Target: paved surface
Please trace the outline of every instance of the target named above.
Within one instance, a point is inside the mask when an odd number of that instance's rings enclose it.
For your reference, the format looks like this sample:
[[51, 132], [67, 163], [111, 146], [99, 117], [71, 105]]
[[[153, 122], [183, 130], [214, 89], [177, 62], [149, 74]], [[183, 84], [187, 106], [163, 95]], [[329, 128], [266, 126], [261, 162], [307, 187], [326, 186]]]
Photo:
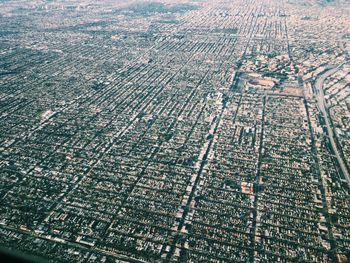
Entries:
[[324, 117], [325, 122], [330, 142], [337, 159], [340, 167], [349, 185], [350, 185], [350, 177], [349, 172], [346, 167], [345, 162], [341, 156], [334, 138], [334, 133], [330, 123], [330, 118], [328, 115], [327, 109], [326, 102], [324, 97], [323, 84], [326, 78], [332, 75], [336, 72], [337, 72], [340, 66], [339, 67], [333, 68], [327, 71], [320, 76], [316, 81], [315, 86], [317, 90], [316, 99], [317, 97], [317, 102], [318, 106]]

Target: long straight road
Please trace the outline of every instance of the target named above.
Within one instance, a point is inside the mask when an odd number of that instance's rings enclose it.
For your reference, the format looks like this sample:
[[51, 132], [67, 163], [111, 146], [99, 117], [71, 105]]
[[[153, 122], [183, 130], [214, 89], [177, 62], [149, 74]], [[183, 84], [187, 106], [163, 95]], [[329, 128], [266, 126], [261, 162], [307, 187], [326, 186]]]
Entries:
[[340, 167], [349, 185], [350, 185], [350, 177], [349, 172], [346, 166], [341, 154], [340, 153], [334, 138], [334, 133], [330, 123], [330, 118], [328, 114], [327, 107], [324, 95], [323, 86], [323, 84], [326, 78], [332, 75], [336, 72], [337, 72], [340, 66], [330, 69], [325, 72], [317, 79], [315, 83], [315, 87], [317, 92], [316, 96], [319, 109], [322, 113], [323, 114], [327, 130], [329, 139], [333, 150], [335, 154]]

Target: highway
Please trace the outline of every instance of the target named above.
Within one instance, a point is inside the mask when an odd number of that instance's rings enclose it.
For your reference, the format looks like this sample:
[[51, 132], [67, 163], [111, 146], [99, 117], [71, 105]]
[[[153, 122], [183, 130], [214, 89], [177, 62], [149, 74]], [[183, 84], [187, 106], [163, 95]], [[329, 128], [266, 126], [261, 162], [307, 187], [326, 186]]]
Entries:
[[341, 155], [338, 148], [334, 138], [334, 133], [330, 123], [330, 118], [328, 115], [327, 107], [324, 95], [323, 86], [323, 84], [326, 78], [337, 72], [340, 66], [337, 67], [333, 68], [332, 68], [323, 73], [316, 81], [315, 83], [316, 93], [317, 102], [319, 109], [322, 113], [323, 114], [327, 130], [329, 139], [334, 152], [338, 161], [340, 167], [349, 185], [350, 185], [350, 177], [349, 172]]

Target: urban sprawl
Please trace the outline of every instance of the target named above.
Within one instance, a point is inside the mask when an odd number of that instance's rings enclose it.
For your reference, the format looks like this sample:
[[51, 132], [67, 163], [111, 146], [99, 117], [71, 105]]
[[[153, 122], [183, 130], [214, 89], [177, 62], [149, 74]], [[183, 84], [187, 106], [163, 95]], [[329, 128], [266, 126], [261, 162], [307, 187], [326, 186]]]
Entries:
[[20, 0], [16, 1], [0, 1], [0, 246], [8, 250], [55, 262], [337, 262], [350, 262], [350, 1], [302, 0], [162, 0], [158, 1], [76, 0]]

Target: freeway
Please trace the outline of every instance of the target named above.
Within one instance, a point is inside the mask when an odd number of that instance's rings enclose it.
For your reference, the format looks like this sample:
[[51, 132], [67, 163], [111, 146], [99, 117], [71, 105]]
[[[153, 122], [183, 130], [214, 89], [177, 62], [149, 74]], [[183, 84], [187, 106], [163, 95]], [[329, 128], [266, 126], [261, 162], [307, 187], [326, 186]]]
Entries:
[[323, 84], [326, 78], [332, 75], [336, 72], [337, 72], [340, 66], [337, 66], [339, 67], [332, 68], [323, 73], [320, 77], [318, 77], [315, 83], [316, 93], [317, 102], [319, 109], [322, 113], [323, 114], [327, 130], [329, 139], [334, 152], [338, 161], [340, 167], [349, 185], [350, 185], [350, 177], [349, 172], [346, 166], [341, 154], [340, 153], [334, 138], [334, 133], [330, 123], [330, 118], [328, 114], [327, 107], [324, 95], [323, 86]]

